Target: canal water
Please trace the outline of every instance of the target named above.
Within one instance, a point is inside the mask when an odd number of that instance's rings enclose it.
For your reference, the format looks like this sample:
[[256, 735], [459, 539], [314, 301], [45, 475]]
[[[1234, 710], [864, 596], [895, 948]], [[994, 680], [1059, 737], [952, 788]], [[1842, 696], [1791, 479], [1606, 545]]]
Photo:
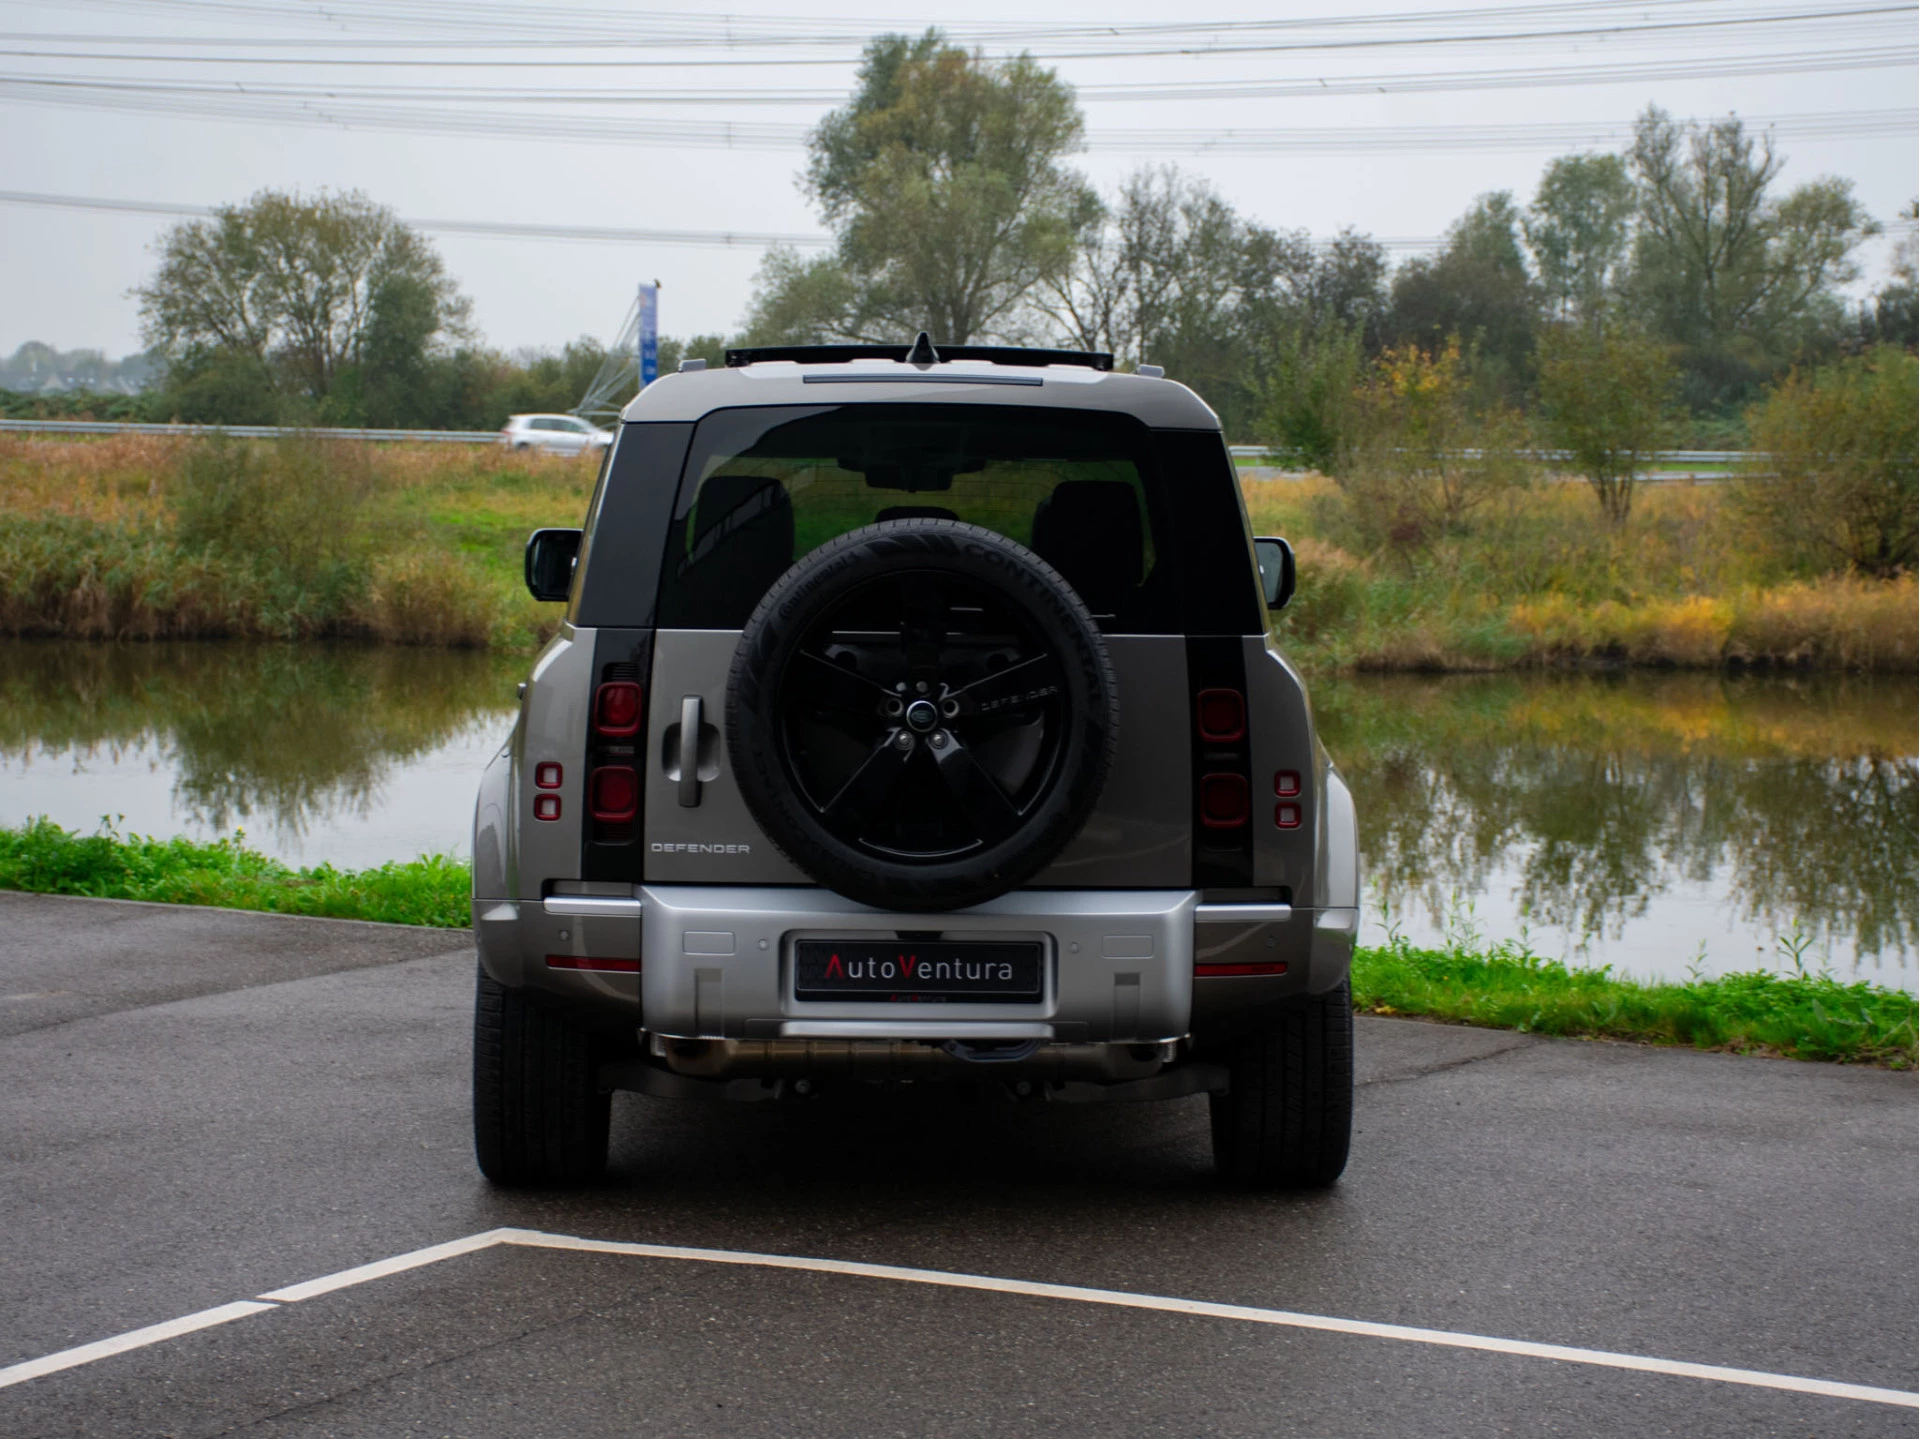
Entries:
[[[1799, 968], [1915, 988], [1917, 780], [1915, 684], [1909, 679], [1632, 673], [1453, 677], [1339, 676], [1311, 686], [1324, 741], [1354, 789], [1361, 821], [1368, 942], [1515, 941], [1543, 955], [1649, 978]], [[380, 648], [0, 642], [0, 824], [43, 814], [70, 828], [209, 838], [244, 831], [247, 844], [295, 864], [358, 867], [429, 852], [465, 853], [476, 778], [509, 729], [526, 660], [465, 653]]]

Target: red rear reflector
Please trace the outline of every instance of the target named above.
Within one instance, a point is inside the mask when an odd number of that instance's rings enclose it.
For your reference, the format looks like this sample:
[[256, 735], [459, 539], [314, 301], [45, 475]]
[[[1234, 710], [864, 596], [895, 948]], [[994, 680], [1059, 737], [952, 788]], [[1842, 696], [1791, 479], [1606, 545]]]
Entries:
[[557, 969], [636, 974], [641, 971], [641, 962], [637, 959], [614, 958], [550, 954], [544, 959], [547, 967]]
[[561, 798], [556, 794], [541, 794], [535, 797], [534, 812], [536, 820], [555, 821], [561, 817]]
[[1299, 828], [1302, 821], [1302, 809], [1298, 804], [1282, 802], [1275, 807], [1274, 820], [1276, 827], [1283, 829]]
[[590, 782], [590, 811], [594, 820], [611, 823], [631, 822], [636, 815], [639, 797], [639, 784], [636, 770], [627, 766], [610, 766], [594, 769]]
[[594, 729], [601, 735], [613, 738], [632, 737], [640, 728], [642, 709], [642, 692], [639, 684], [629, 681], [616, 681], [600, 684], [596, 694], [594, 706]]
[[535, 786], [546, 791], [561, 788], [563, 774], [563, 768], [558, 762], [542, 762], [535, 766]]
[[1194, 972], [1196, 977], [1236, 977], [1281, 975], [1287, 973], [1287, 962], [1243, 963], [1196, 964]]
[[1249, 808], [1248, 784], [1242, 775], [1230, 773], [1205, 774], [1201, 779], [1200, 794], [1201, 819], [1210, 828], [1231, 828], [1247, 823]]
[[1299, 772], [1289, 771], [1278, 771], [1274, 777], [1274, 793], [1280, 797], [1290, 797], [1299, 795], [1301, 791], [1301, 778]]
[[1197, 724], [1201, 740], [1212, 743], [1232, 743], [1244, 738], [1246, 728], [1244, 699], [1239, 691], [1217, 688], [1202, 690], [1197, 695]]

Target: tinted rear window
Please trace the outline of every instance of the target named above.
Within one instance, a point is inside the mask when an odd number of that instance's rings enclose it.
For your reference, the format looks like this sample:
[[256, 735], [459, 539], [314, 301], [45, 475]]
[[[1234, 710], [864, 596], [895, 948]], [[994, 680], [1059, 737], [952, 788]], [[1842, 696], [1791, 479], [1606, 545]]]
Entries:
[[767, 407], [718, 411], [698, 423], [682, 478], [662, 573], [659, 623], [676, 628], [739, 628], [772, 583], [799, 557], [843, 533], [880, 521], [925, 516], [982, 525], [1032, 548], [1066, 577], [1108, 631], [1122, 633], [1183, 633], [1183, 538], [1193, 510], [1219, 510], [1205, 529], [1237, 537], [1218, 561], [1247, 570], [1244, 534], [1230, 474], [1173, 478], [1163, 474], [1152, 432], [1124, 415], [1021, 407], [888, 406]]

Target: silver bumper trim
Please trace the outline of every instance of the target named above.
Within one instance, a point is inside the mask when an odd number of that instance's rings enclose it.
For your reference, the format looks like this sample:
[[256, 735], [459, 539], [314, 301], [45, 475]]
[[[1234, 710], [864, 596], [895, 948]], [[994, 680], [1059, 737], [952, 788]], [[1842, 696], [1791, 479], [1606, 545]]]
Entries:
[[1276, 924], [1289, 922], [1293, 916], [1293, 908], [1290, 904], [1236, 903], [1201, 903], [1196, 906], [1194, 914], [1196, 923], [1235, 923], [1242, 924], [1271, 923]]
[[560, 917], [594, 917], [639, 920], [643, 909], [642, 901], [637, 898], [623, 898], [608, 896], [550, 896], [543, 901], [546, 915]]

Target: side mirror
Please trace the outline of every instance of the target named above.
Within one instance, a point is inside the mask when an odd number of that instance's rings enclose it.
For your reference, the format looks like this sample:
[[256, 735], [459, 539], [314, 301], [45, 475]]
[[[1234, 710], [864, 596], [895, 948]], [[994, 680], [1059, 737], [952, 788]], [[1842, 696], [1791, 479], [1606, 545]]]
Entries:
[[537, 601], [566, 601], [570, 595], [573, 572], [581, 544], [583, 530], [558, 528], [536, 530], [529, 538], [525, 552], [524, 570], [527, 587]]
[[1286, 607], [1294, 592], [1296, 583], [1296, 569], [1294, 553], [1288, 541], [1278, 537], [1257, 537], [1254, 541], [1266, 602], [1270, 610], [1277, 611]]

